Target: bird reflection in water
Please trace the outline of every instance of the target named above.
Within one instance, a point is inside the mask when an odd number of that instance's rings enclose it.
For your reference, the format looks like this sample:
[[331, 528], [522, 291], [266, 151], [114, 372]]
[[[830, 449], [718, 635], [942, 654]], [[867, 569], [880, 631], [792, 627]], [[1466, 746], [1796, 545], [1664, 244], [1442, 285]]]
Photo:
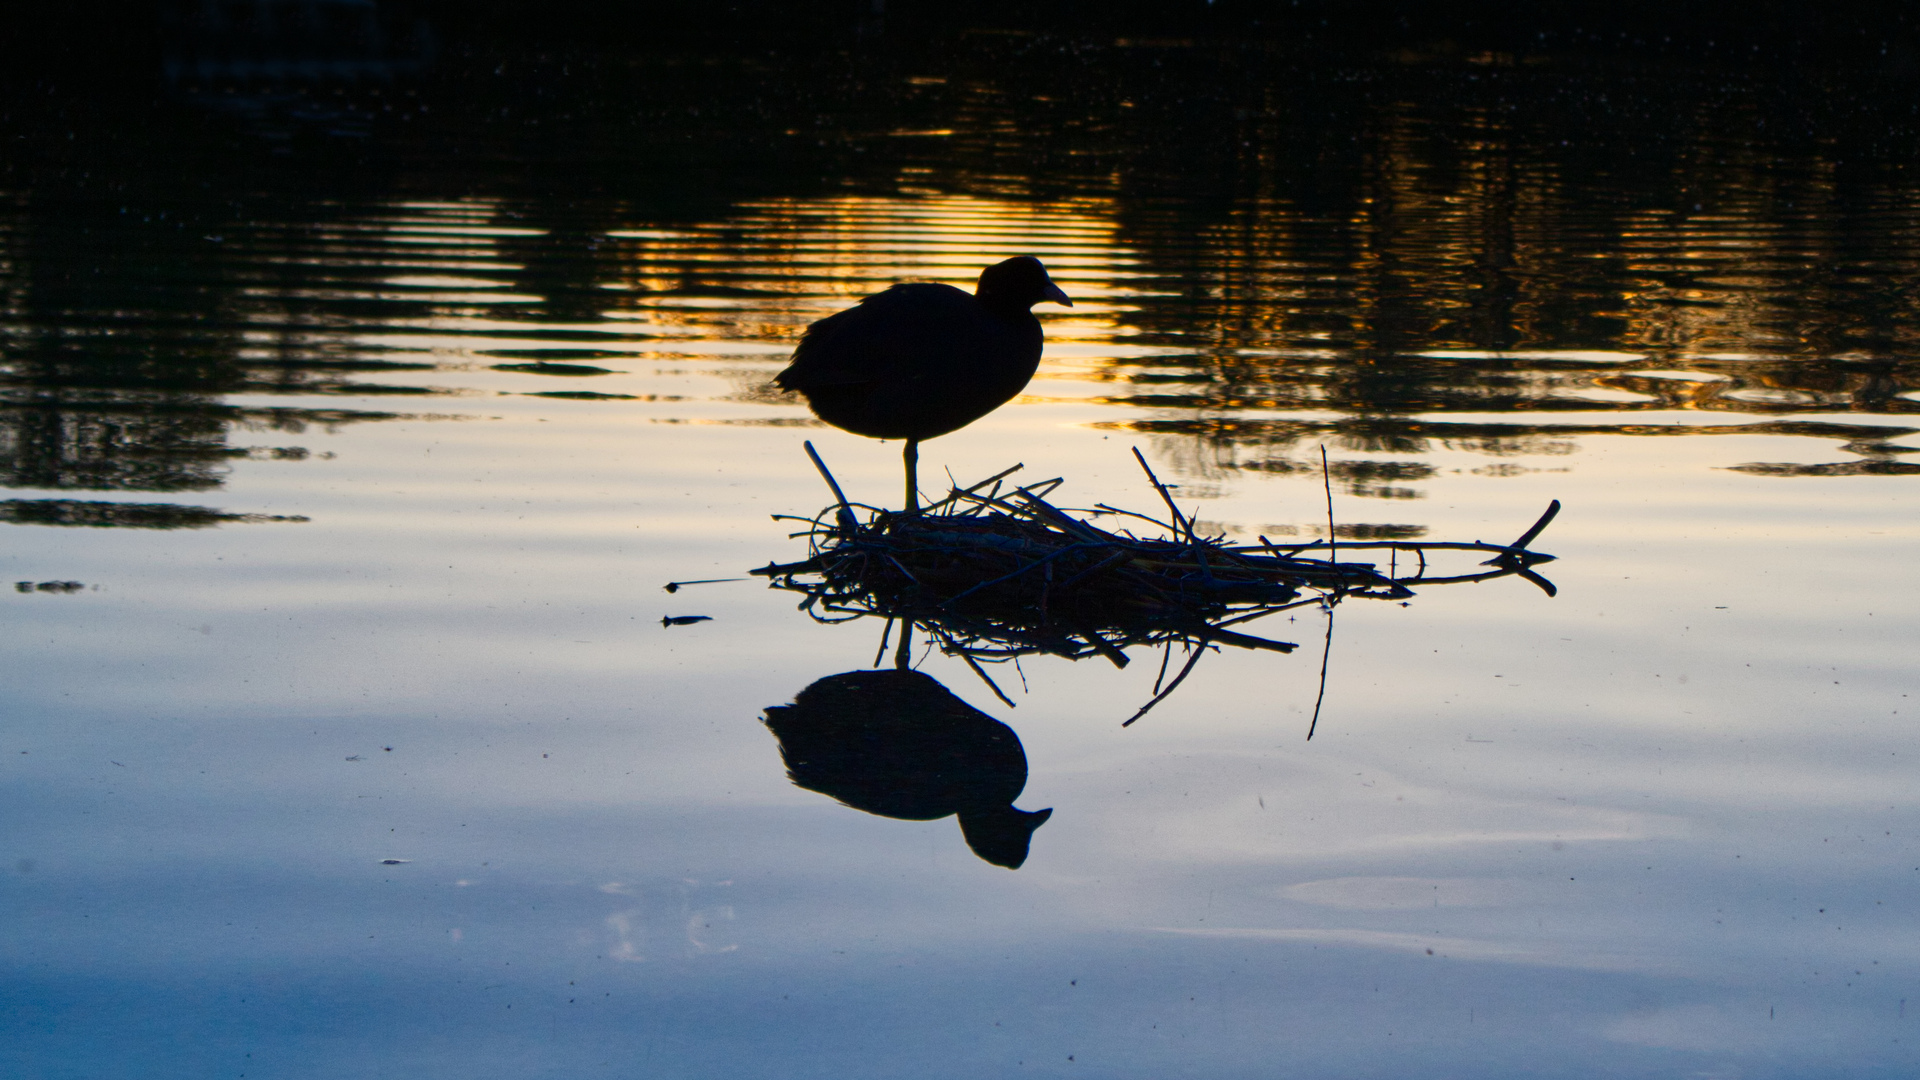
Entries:
[[1023, 748], [1014, 730], [965, 703], [932, 677], [916, 671], [897, 669], [852, 671], [821, 678], [800, 692], [792, 704], [767, 708], [764, 722], [780, 742], [782, 756], [793, 783], [872, 814], [907, 820], [932, 820], [956, 814], [968, 846], [983, 860], [1014, 870], [1027, 860], [1032, 833], [1051, 816], [1052, 810], [1024, 811], [1011, 805], [1025, 787], [1028, 770]]

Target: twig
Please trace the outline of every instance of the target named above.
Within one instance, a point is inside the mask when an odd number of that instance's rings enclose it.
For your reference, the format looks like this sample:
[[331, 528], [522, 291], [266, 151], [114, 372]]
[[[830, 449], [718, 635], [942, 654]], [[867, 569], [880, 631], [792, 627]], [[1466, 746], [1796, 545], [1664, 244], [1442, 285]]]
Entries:
[[982, 680], [997, 697], [1009, 707], [1013, 708], [1017, 706], [997, 685], [977, 662], [965, 650], [953, 649], [966, 663]]
[[1217, 626], [1190, 627], [1189, 632], [1195, 637], [1245, 648], [1290, 653], [1298, 647], [1295, 643], [1280, 642], [1221, 629]]
[[1043, 498], [1065, 483], [1064, 478], [1054, 478], [1038, 482], [1027, 487], [1035, 497]]
[[1102, 540], [1113, 539], [1110, 535], [1083, 522], [1076, 521], [1022, 487], [1011, 494], [1021, 498], [1024, 509], [1082, 540]]
[[1177, 528], [1176, 533], [1182, 529], [1186, 532], [1189, 544], [1193, 542], [1193, 531], [1191, 525], [1175, 504], [1167, 488], [1159, 480], [1138, 449], [1134, 447], [1132, 452], [1152, 483], [1167, 505]]
[[1136, 518], [1150, 523], [1170, 532], [1177, 532], [1176, 528], [1167, 523], [1136, 512], [1112, 507], [1104, 503], [1095, 503], [1095, 509], [1118, 515], [1123, 515]]
[[1328, 561], [1335, 561], [1337, 550], [1337, 532], [1335, 527], [1328, 460], [1325, 447], [1323, 443], [1320, 447], [1323, 464], [1323, 484], [1326, 496], [1328, 529]]
[[1024, 464], [1017, 464], [965, 489], [956, 489], [944, 498], [925, 507], [923, 512], [930, 512], [962, 497], [976, 492], [981, 488], [994, 484], [1024, 467]]
[[1559, 500], [1553, 499], [1547, 509], [1533, 525], [1506, 549], [1508, 556], [1520, 555], [1531, 541], [1538, 536], [1557, 515], [1561, 507]]
[[856, 521], [850, 509], [846, 496], [809, 440], [802, 442], [805, 451], [820, 474], [826, 482], [837, 500], [837, 521], [842, 529], [851, 532], [856, 528]]
[[1250, 612], [1211, 624], [1216, 628], [1222, 628], [1266, 617], [1270, 615], [1306, 606], [1321, 604], [1325, 597], [1316, 594], [1288, 603], [1262, 607]]
[[1128, 657], [1098, 633], [1082, 625], [1076, 624], [1074, 628], [1090, 645], [1094, 650], [1114, 664], [1117, 668], [1124, 669], [1130, 662]]
[[1529, 568], [1521, 567], [1514, 570], [1517, 575], [1534, 584], [1545, 592], [1547, 596], [1552, 597], [1557, 595], [1557, 588], [1553, 583]]
[[698, 584], [725, 583], [750, 580], [750, 578], [735, 577], [720, 579], [704, 579], [668, 582], [663, 590], [675, 594], [681, 587]]
[[1193, 669], [1201, 655], [1207, 651], [1205, 644], [1196, 644], [1191, 657], [1165, 690], [1156, 695], [1120, 726], [1127, 727], [1139, 719], [1166, 697], [1172, 694]]
[[1330, 604], [1326, 607], [1327, 619], [1326, 635], [1323, 646], [1323, 656], [1319, 679], [1319, 687], [1312, 718], [1306, 738], [1310, 741], [1316, 729], [1326, 688], [1328, 663], [1333, 632], [1333, 625], [1335, 604]]

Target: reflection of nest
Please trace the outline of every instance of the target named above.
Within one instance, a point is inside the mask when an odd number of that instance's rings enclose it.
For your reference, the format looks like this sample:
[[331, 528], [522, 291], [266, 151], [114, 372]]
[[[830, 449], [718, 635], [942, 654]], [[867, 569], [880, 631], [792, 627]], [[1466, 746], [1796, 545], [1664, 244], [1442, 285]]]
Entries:
[[[1349, 597], [1398, 600], [1413, 596], [1412, 586], [1522, 575], [1552, 594], [1553, 586], [1529, 568], [1554, 557], [1525, 550], [1558, 511], [1556, 500], [1534, 526], [1511, 545], [1407, 541], [1340, 542], [1228, 544], [1223, 537], [1199, 535], [1142, 458], [1141, 463], [1168, 511], [1171, 522], [1101, 504], [1076, 516], [1045, 501], [1061, 479], [1008, 488], [1002, 483], [1018, 466], [951, 494], [919, 511], [900, 513], [847, 502], [820, 459], [813, 457], [840, 501], [807, 521], [811, 555], [804, 561], [756, 568], [774, 587], [803, 594], [802, 610], [827, 623], [877, 616], [919, 625], [949, 654], [961, 657], [1006, 700], [979, 665], [1041, 653], [1076, 659], [1097, 654], [1125, 667], [1129, 647], [1183, 644], [1192, 650], [1186, 666], [1148, 707], [1173, 691], [1207, 647], [1223, 645], [1290, 652], [1297, 646], [1229, 629], [1274, 613], [1309, 605], [1329, 606]], [[1446, 576], [1429, 574], [1428, 554], [1437, 551], [1491, 552], [1484, 571]], [[1086, 516], [1152, 524], [1164, 535], [1151, 538], [1095, 526]], [[1338, 560], [1339, 554], [1362, 549], [1387, 552], [1390, 566]], [[1398, 568], [1402, 553], [1410, 557], [1408, 570]]]

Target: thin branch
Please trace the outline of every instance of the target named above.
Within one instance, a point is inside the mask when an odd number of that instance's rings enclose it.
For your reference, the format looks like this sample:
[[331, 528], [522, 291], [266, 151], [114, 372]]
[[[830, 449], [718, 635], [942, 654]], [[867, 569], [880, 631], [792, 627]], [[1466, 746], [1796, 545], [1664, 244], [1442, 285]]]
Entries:
[[1506, 548], [1507, 557], [1522, 556], [1528, 543], [1538, 536], [1557, 515], [1561, 508], [1559, 499], [1554, 499], [1540, 518], [1524, 534]]
[[849, 507], [849, 503], [843, 491], [809, 440], [803, 442], [803, 446], [808, 456], [835, 496], [837, 503], [837, 521], [843, 530], [851, 531], [856, 527], [854, 517]]
[[1127, 727], [1139, 719], [1160, 702], [1173, 693], [1193, 669], [1201, 655], [1207, 651], [1205, 644], [1196, 644], [1191, 657], [1165, 690], [1155, 696], [1138, 710], [1132, 717], [1122, 723], [1121, 727]]
[[1319, 679], [1319, 687], [1312, 718], [1307, 736], [1309, 742], [1316, 729], [1326, 689], [1328, 664], [1333, 633], [1335, 603], [1326, 606], [1327, 620], [1326, 634], [1323, 649], [1323, 656]]
[[1335, 561], [1337, 550], [1337, 531], [1335, 527], [1330, 479], [1330, 471], [1325, 447], [1323, 443], [1320, 447], [1323, 464], [1323, 482], [1326, 496], [1328, 531], [1328, 561]]
[[1177, 507], [1165, 485], [1159, 480], [1137, 447], [1133, 447], [1132, 452], [1152, 483], [1167, 505], [1177, 527], [1176, 532], [1184, 530], [1190, 544], [1194, 541], [1193, 531], [1190, 523]]
[[1158, 694], [1165, 677], [1170, 657], [1174, 639], [1170, 638], [1166, 642], [1163, 651], [1163, 659], [1153, 686], [1152, 693]]
[[1017, 464], [965, 489], [956, 489], [947, 496], [940, 500], [929, 504], [924, 509], [929, 512], [950, 503], [963, 496], [978, 492], [981, 488], [994, 484], [1024, 467], [1024, 464]]
[[966, 663], [981, 679], [998, 698], [1010, 708], [1017, 707], [1015, 703], [1004, 693], [977, 662], [966, 651], [955, 648], [947, 651], [957, 653]]

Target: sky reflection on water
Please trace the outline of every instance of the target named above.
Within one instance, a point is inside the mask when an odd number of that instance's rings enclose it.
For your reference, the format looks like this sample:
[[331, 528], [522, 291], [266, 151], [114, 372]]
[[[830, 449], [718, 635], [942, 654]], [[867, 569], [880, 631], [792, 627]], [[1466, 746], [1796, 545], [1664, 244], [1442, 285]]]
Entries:
[[[91, 1075], [139, 1059], [148, 1075], [1363, 1075], [1850, 1075], [1911, 1070], [1920, 998], [1911, 717], [1914, 265], [1920, 202], [1898, 161], [1840, 161], [1765, 126], [1762, 89], [1636, 131], [1633, 110], [1580, 112], [1597, 75], [1511, 72], [1504, 91], [1442, 71], [1360, 71], [1350, 92], [1284, 72], [1219, 88], [1239, 105], [1198, 120], [1125, 80], [1024, 105], [959, 58], [880, 104], [821, 111], [821, 149], [779, 143], [791, 114], [676, 150], [614, 155], [587, 117], [573, 131], [592, 176], [563, 181], [536, 151], [568, 135], [473, 127], [484, 93], [375, 134], [376, 174], [350, 187], [223, 157], [178, 183], [96, 162], [74, 188], [58, 155], [8, 169], [0, 221], [3, 577], [86, 588], [0, 592], [10, 652], [4, 711], [6, 1066], [22, 1075]], [[827, 500], [798, 446], [812, 437], [854, 496], [881, 502], [898, 485], [896, 451], [824, 428], [766, 385], [806, 323], [902, 276], [964, 282], [1009, 252], [1040, 255], [1076, 306], [1047, 314], [1048, 360], [1018, 402], [923, 449], [922, 477], [980, 478], [1016, 461], [1067, 479], [1066, 503], [1150, 503], [1127, 448], [1137, 443], [1205, 520], [1231, 535], [1323, 536], [1318, 447], [1326, 445], [1342, 525], [1438, 539], [1510, 538], [1556, 497], [1567, 509], [1542, 538], [1559, 597], [1512, 579], [1340, 612], [1321, 730], [1305, 743], [1318, 667], [1307, 655], [1222, 655], [1133, 729], [1154, 666], [1033, 662], [1007, 710], [957, 661], [931, 653], [922, 670], [1018, 735], [1029, 769], [1019, 806], [1055, 808], [1017, 872], [974, 858], [953, 818], [913, 822], [862, 814], [790, 783], [764, 711], [873, 658], [877, 626], [817, 627], [759, 582], [659, 591], [666, 581], [726, 577], [800, 552], [771, 513], [811, 513]], [[792, 176], [711, 183], [755, 137]], [[1623, 79], [1613, 93], [1656, 106], [1688, 93]], [[1313, 643], [1323, 624], [1303, 614], [1284, 634]], [[459, 169], [425, 150], [475, 148]]]

